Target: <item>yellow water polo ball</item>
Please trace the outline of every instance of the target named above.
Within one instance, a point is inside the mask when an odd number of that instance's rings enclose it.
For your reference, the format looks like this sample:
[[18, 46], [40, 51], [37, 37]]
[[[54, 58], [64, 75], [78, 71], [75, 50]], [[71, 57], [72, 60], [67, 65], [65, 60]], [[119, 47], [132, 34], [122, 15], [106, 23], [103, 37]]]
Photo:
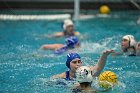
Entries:
[[102, 5], [104, 6], [101, 6], [99, 10], [101, 14], [109, 14], [110, 12], [110, 8], [106, 5]]
[[116, 79], [118, 79], [116, 74], [114, 72], [110, 71], [106, 71], [102, 73], [101, 73], [98, 78], [99, 82], [99, 86], [105, 89], [109, 89], [110, 88], [116, 84], [117, 84], [118, 80]]

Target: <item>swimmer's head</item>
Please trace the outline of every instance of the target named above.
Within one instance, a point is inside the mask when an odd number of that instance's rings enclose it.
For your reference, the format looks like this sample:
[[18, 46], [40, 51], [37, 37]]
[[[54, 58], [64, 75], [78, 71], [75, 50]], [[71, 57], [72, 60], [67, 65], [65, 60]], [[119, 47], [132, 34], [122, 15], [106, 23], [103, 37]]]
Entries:
[[93, 75], [91, 74], [93, 74], [90, 68], [91, 67], [86, 66], [83, 66], [79, 67], [76, 71], [76, 80], [80, 83], [87, 83], [85, 82], [91, 83], [93, 79]]
[[[127, 42], [127, 40], [129, 45], [126, 47], [130, 48], [128, 47], [134, 47], [136, 43], [136, 42], [133, 35], [127, 35], [123, 36], [122, 40]], [[123, 47], [123, 44], [122, 45]]]
[[67, 66], [70, 70], [70, 62], [75, 59], [78, 58], [80, 59], [80, 55], [74, 52], [70, 53], [67, 55], [66, 67]]
[[65, 31], [67, 27], [70, 26], [74, 26], [73, 22], [71, 21], [73, 20], [67, 19], [65, 20], [64, 21], [63, 28]]
[[75, 46], [78, 42], [78, 38], [74, 36], [72, 36], [67, 38], [66, 39], [66, 45], [71, 48], [74, 48]]

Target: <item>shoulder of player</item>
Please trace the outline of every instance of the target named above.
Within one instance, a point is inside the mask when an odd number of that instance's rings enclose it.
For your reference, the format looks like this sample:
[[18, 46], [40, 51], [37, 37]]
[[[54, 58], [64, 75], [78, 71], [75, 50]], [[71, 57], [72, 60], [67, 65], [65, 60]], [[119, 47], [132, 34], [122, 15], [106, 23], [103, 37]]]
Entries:
[[63, 73], [52, 76], [52, 78], [66, 78], [66, 73], [64, 71]]
[[76, 30], [74, 34], [76, 35], [80, 35], [81, 34], [77, 31]]

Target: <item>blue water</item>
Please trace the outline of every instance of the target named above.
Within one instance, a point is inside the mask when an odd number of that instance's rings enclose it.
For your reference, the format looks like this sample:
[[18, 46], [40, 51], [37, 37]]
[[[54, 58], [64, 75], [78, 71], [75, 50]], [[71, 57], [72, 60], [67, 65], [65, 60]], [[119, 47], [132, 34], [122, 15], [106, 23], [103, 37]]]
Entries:
[[[72, 83], [66, 82], [67, 85], [59, 84], [55, 81], [50, 79], [50, 77], [56, 74], [61, 73], [67, 70], [65, 65], [66, 57], [66, 53], [61, 55], [57, 56], [52, 55], [52, 51], [41, 51], [37, 50], [44, 44], [59, 43], [64, 43], [64, 38], [54, 39], [49, 39], [44, 36], [54, 33], [62, 30], [61, 26], [62, 22], [61, 20], [57, 20], [53, 21], [46, 20], [18, 21], [7, 21], [9, 20], [4, 21], [0, 20], [0, 79], [0, 92], [3, 93], [62, 93], [71, 93], [71, 89], [73, 85]], [[81, 48], [78, 50], [76, 50], [81, 56], [84, 65], [88, 64], [92, 65], [96, 63], [99, 57], [103, 50], [108, 49], [113, 49], [120, 52], [120, 47], [121, 37], [127, 34], [131, 34], [135, 36], [136, 40], [140, 40], [140, 26], [136, 22], [140, 13], [136, 12], [117, 12], [108, 17], [104, 17], [96, 16], [95, 18], [84, 20], [80, 20], [76, 25], [76, 30], [80, 32], [83, 35], [80, 37], [81, 41]], [[120, 84], [117, 88], [108, 92], [109, 93], [140, 93], [140, 57], [136, 57], [120, 56], [116, 57], [108, 56], [107, 63], [103, 71], [108, 70], [114, 71], [118, 75], [118, 79]]]

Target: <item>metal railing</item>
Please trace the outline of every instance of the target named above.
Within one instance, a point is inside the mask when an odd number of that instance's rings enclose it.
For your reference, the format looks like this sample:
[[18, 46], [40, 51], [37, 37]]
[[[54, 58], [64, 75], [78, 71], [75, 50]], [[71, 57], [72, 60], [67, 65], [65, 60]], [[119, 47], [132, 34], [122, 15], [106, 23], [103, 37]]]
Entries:
[[140, 5], [136, 2], [134, 0], [130, 0], [130, 1], [136, 8], [140, 10]]

